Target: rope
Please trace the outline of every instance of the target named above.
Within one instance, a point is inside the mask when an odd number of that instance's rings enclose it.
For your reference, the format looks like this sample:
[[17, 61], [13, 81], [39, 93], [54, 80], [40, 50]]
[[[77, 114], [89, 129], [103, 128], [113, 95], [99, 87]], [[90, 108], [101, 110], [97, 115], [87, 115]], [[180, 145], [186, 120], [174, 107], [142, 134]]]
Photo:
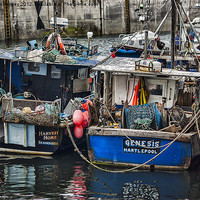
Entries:
[[65, 123], [69, 134], [69, 136], [73, 145], [75, 149], [75, 151], [77, 151], [83, 160], [84, 160], [89, 164], [98, 169], [102, 171], [113, 173], [120, 173], [129, 172], [137, 169], [142, 167], [156, 158], [169, 148], [183, 133], [184, 135], [184, 131], [188, 129], [188, 127], [192, 125], [193, 122], [195, 117], [200, 114], [200, 109], [197, 114], [194, 117], [180, 133], [170, 142], [167, 145], [163, 150], [152, 158], [147, 161], [132, 168], [123, 170], [110, 170], [102, 168], [89, 161], [82, 153], [78, 148], [74, 140], [72, 135], [67, 121], [65, 119]]
[[[168, 0], [164, 0], [166, 1], [162, 3], [164, 3], [161, 7], [157, 9], [156, 14], [155, 12], [154, 16], [167, 4]], [[148, 23], [152, 20], [153, 16], [154, 15], [152, 15], [146, 23]], [[142, 29], [145, 29], [143, 28], [147, 25], [143, 25]]]
[[[174, 1], [175, 5], [176, 8], [181, 21], [181, 23], [183, 26], [185, 35], [186, 35], [192, 45], [192, 47], [194, 50], [195, 56], [197, 60], [198, 60], [198, 59], [195, 48], [194, 47], [193, 43], [190, 38], [186, 30], [183, 20], [183, 18], [178, 8], [178, 6], [176, 2], [177, 1]], [[198, 63], [199, 65], [199, 62]]]

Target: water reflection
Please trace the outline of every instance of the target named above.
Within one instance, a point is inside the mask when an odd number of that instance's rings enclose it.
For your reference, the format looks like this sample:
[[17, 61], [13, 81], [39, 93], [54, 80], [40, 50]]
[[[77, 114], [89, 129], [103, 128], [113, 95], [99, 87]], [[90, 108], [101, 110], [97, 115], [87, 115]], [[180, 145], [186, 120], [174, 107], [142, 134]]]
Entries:
[[85, 171], [84, 173], [81, 165], [77, 165], [75, 166], [74, 167], [74, 173], [70, 181], [70, 185], [66, 188], [66, 190], [65, 194], [61, 194], [61, 195], [63, 198], [64, 199], [70, 199], [68, 198], [75, 199], [79, 199], [81, 200], [86, 199], [86, 186], [85, 182], [86, 180], [86, 176]]
[[90, 187], [90, 191], [88, 191], [88, 195], [93, 197], [100, 198], [107, 197], [105, 198], [141, 199], [151, 199], [155, 200], [160, 199], [187, 199], [190, 191], [190, 177], [189, 172], [156, 172], [142, 171], [132, 172], [120, 174], [112, 173], [108, 173], [93, 169], [90, 170], [91, 176]]
[[2, 181], [2, 183], [4, 186], [4, 188], [3, 188], [6, 192], [6, 194], [3, 194], [0, 196], [4, 198], [10, 196], [17, 198], [21, 198], [20, 197], [23, 192], [23, 196], [29, 197], [34, 191], [35, 181], [35, 168], [32, 166], [26, 167], [22, 165], [6, 165], [3, 171], [4, 175], [4, 181]]
[[200, 199], [200, 165], [190, 171], [176, 172], [171, 172], [157, 171], [153, 172], [145, 171], [137, 171], [125, 173], [109, 173], [101, 171], [89, 166], [76, 154], [69, 154], [71, 155], [52, 158], [10, 157], [0, 156], [0, 195], [1, 199], [68, 199], [66, 200], [75, 199], [79, 200], [90, 199], [123, 199], [127, 200], [134, 199], [150, 199], [154, 200], [161, 199]]
[[86, 175], [84, 171], [84, 165], [80, 164], [78, 159], [72, 153], [68, 156], [61, 157], [55, 158], [28, 158], [12, 157], [0, 157], [0, 197], [6, 199], [86, 199], [86, 187], [85, 185]]

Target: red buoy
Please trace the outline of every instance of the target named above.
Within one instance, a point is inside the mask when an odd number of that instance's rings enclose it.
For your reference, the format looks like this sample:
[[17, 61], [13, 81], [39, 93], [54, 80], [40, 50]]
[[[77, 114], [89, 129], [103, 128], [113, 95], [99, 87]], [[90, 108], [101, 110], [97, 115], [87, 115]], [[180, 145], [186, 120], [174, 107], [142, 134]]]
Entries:
[[88, 111], [86, 111], [82, 113], [84, 113], [84, 115], [86, 115], [89, 120], [89, 115]]
[[83, 136], [83, 129], [82, 125], [76, 125], [74, 129], [74, 133], [75, 137], [79, 139], [80, 138]]
[[92, 107], [93, 105], [93, 104], [88, 98], [86, 102], [87, 103], [82, 104], [82, 106], [84, 110], [88, 110], [88, 102]]
[[114, 59], [116, 57], [115, 52], [112, 52], [111, 55]]
[[75, 110], [73, 114], [73, 123], [76, 125], [81, 125], [82, 124], [84, 119], [83, 114], [81, 110]]
[[83, 115], [84, 119], [82, 125], [83, 127], [87, 127], [88, 125], [88, 117], [87, 113], [84, 113], [87, 112], [89, 111], [85, 111], [85, 112], [83, 112]]

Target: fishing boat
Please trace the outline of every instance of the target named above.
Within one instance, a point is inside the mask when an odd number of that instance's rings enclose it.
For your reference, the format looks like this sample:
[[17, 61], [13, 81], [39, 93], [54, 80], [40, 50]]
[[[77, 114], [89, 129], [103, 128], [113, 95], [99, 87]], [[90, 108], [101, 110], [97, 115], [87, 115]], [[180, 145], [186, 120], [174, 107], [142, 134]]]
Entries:
[[[141, 57], [146, 47], [149, 53], [158, 55], [162, 54], [169, 55], [169, 46], [163, 42], [158, 34], [170, 12], [169, 10], [155, 31], [150, 31], [149, 28], [148, 23], [151, 17], [150, 8], [150, 3], [148, 0], [147, 2], [144, 10], [144, 4], [140, 4], [139, 8], [135, 11], [138, 12], [138, 17], [139, 25], [141, 22], [141, 26], [138, 31], [135, 32], [131, 34], [120, 34], [119, 36], [120, 40], [121, 40], [119, 44], [113, 44], [112, 48], [110, 49], [111, 53], [111, 54], [115, 54], [115, 56], [126, 57], [132, 57], [137, 58]], [[167, 2], [165, 2], [165, 4], [161, 7], [166, 6], [167, 8]]]
[[[169, 50], [170, 49], [166, 47], [157, 45], [159, 43], [160, 45], [161, 43], [162, 42], [158, 40], [160, 39], [157, 34], [151, 31], [147, 30], [142, 30], [128, 35], [124, 34], [120, 34], [118, 38], [122, 38], [121, 41], [122, 42], [118, 45], [113, 45], [113, 46], [110, 51], [113, 53], [115, 53], [116, 56], [127, 57], [133, 57], [137, 58], [141, 56], [141, 55], [144, 51], [145, 45], [145, 32], [147, 32], [148, 36], [149, 43], [148, 50], [157, 54], [160, 54], [163, 49]], [[157, 46], [158, 46], [160, 47], [158, 48]]]
[[[97, 101], [95, 105], [96, 113], [92, 110], [90, 116], [93, 123], [87, 130], [88, 154], [91, 161], [96, 164], [146, 168], [179, 170], [188, 169], [193, 161], [200, 155], [199, 144], [200, 146], [198, 123], [196, 130], [193, 123], [196, 123], [199, 115], [195, 115], [196, 107], [192, 112], [191, 107], [194, 103], [192, 98], [194, 94], [191, 89], [196, 87], [196, 104], [198, 101], [198, 84], [199, 72], [193, 72], [179, 71], [175, 69], [159, 68], [152, 63], [150, 68], [140, 64], [142, 62], [135, 61], [134, 58], [124, 58], [116, 57], [116, 58], [94, 68], [95, 71], [104, 71], [104, 82], [111, 82], [111, 88], [107, 87], [104, 91], [104, 102]], [[185, 82], [180, 81], [182, 76], [186, 77]], [[179, 90], [179, 83], [182, 83], [184, 87]], [[187, 87], [189, 92], [182, 92]], [[145, 67], [147, 71], [143, 71]], [[96, 120], [95, 116], [98, 116]]]
[[68, 129], [72, 134], [79, 147], [85, 146], [85, 132], [88, 122], [87, 106], [88, 102], [92, 104], [89, 99], [92, 95], [94, 80], [94, 76], [90, 73], [91, 68], [95, 66], [105, 58], [98, 53], [98, 46], [90, 47], [90, 40], [93, 35], [93, 32], [88, 32], [88, 47], [79, 44], [76, 39], [72, 39], [68, 37], [63, 39], [59, 33], [58, 26], [68, 26], [68, 20], [64, 18], [58, 18], [56, 15], [56, 2], [54, 5], [54, 17], [50, 20], [55, 30], [43, 39], [41, 46], [35, 40], [27, 41], [26, 45], [13, 51], [7, 52], [3, 52], [0, 56], [0, 81], [1, 85], [0, 91], [1, 103], [0, 107], [2, 118], [0, 124], [0, 152], [10, 153], [51, 155], [72, 150], [73, 146], [69, 137]]
[[[27, 47], [25, 46], [12, 52], [5, 52], [0, 55], [1, 81], [1, 111], [2, 115], [1, 126], [1, 131], [0, 152], [4, 152], [30, 154], [38, 154], [51, 155], [70, 150], [73, 146], [68, 136], [67, 126], [69, 126], [79, 147], [85, 146], [85, 128], [87, 125], [81, 123], [77, 126], [73, 121], [73, 113], [77, 110], [87, 111], [82, 107], [91, 97], [93, 89], [93, 76], [90, 72], [91, 68], [106, 58], [97, 53], [97, 46], [93, 51], [93, 47], [85, 48], [81, 48], [82, 50], [76, 53], [77, 48], [69, 52], [65, 51], [65, 46], [61, 36], [57, 33], [51, 33], [43, 48], [36, 44], [36, 40], [29, 41]], [[87, 122], [87, 115], [85, 119]]]
[[[171, 65], [171, 69], [164, 66], [157, 60], [152, 59], [112, 57], [105, 62], [92, 69], [99, 73], [103, 72], [104, 78], [103, 92], [97, 91], [94, 107], [90, 109], [90, 126], [87, 130], [88, 156], [93, 164], [125, 167], [129, 167], [133, 170], [138, 168], [155, 170], [159, 169], [166, 170], [185, 170], [199, 162], [200, 152], [199, 108], [199, 79], [200, 75], [199, 68], [199, 58], [195, 53], [195, 56], [188, 56], [186, 59], [196, 63], [196, 72], [193, 71], [193, 67], [189, 65], [188, 66], [180, 65], [175, 62], [175, 29], [174, 25], [171, 32], [171, 55], [170, 59]], [[174, 13], [178, 3], [172, 4], [172, 12]], [[162, 60], [162, 55], [158, 57]], [[173, 25], [175, 24], [172, 17]], [[103, 102], [101, 99], [103, 94]]]

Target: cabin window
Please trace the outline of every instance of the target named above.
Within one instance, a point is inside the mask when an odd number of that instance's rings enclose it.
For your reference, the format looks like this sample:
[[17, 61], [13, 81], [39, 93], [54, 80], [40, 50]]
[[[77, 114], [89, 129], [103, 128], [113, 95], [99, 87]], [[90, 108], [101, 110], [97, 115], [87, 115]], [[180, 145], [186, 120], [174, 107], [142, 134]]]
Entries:
[[87, 78], [88, 74], [88, 68], [80, 68], [82, 69], [78, 69], [78, 78]]
[[129, 41], [128, 44], [129, 45], [133, 46], [134, 45], [134, 41]]
[[155, 85], [151, 84], [153, 85], [148, 85], [149, 93], [151, 95], [157, 95], [162, 96], [163, 86], [164, 85]]
[[144, 45], [145, 44], [144, 40], [139, 40], [139, 44], [142, 45]]
[[122, 40], [122, 44], [126, 44], [127, 42], [127, 40]]
[[57, 66], [53, 65], [52, 64], [51, 71], [51, 78], [56, 79], [60, 79], [61, 77], [61, 69], [55, 67]]
[[25, 75], [39, 75], [46, 76], [47, 74], [47, 64], [41, 63], [23, 63], [23, 67]]
[[29, 63], [28, 66], [28, 71], [33, 72], [39, 72], [40, 71], [40, 67], [39, 63]]

